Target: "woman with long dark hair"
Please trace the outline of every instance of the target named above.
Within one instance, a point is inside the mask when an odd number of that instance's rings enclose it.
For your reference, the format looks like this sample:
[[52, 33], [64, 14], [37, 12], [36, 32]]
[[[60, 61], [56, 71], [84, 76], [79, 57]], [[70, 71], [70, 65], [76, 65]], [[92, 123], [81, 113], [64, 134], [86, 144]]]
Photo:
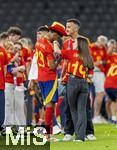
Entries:
[[92, 57], [91, 56], [89, 50], [88, 40], [85, 37], [79, 36], [77, 39], [78, 46], [77, 49], [71, 50], [73, 49], [67, 50], [62, 50], [60, 51], [56, 44], [56, 41], [54, 44], [55, 52], [61, 54], [61, 57], [68, 60], [68, 68], [67, 72], [69, 73], [69, 77], [67, 87], [68, 102], [69, 104], [72, 117], [74, 125], [76, 138], [75, 137], [75, 141], [83, 141], [85, 140], [86, 130], [87, 119], [86, 114], [86, 107], [88, 95], [88, 86], [87, 79], [89, 70], [92, 70], [94, 66], [93, 65]]

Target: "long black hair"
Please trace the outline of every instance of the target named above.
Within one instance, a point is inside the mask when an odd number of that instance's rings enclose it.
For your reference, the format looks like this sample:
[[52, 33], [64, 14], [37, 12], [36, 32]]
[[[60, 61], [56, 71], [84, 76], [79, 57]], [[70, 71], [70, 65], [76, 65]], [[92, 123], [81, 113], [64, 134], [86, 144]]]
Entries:
[[78, 46], [79, 54], [83, 61], [85, 67], [87, 67], [89, 69], [93, 69], [94, 67], [93, 60], [89, 50], [89, 44], [88, 39], [82, 36], [80, 36], [77, 38], [78, 42]]

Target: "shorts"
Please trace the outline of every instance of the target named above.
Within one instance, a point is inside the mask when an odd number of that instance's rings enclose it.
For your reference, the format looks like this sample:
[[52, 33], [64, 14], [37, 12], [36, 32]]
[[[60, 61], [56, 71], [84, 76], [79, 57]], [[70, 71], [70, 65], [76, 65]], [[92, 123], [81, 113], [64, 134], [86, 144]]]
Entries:
[[38, 83], [41, 90], [42, 97], [44, 101], [44, 104], [49, 104], [47, 103], [52, 102], [56, 103], [58, 100], [58, 89], [57, 85], [58, 87], [58, 83], [57, 79], [55, 80], [48, 81], [44, 82], [40, 82], [40, 80]]
[[95, 92], [97, 93], [104, 92], [104, 86], [105, 76], [103, 72], [97, 71], [96, 73], [94, 70], [94, 75], [92, 80], [94, 84], [95, 88]]
[[112, 101], [117, 101], [117, 89], [109, 88], [108, 88], [104, 90], [106, 91], [106, 92]]

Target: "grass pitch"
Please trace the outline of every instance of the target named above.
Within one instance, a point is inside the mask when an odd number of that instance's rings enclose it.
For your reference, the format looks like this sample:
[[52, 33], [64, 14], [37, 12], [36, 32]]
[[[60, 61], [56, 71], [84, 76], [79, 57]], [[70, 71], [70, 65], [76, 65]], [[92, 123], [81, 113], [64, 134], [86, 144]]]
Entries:
[[[4, 138], [0, 136], [0, 150], [50, 150], [48, 149], [53, 150], [117, 150], [117, 126], [109, 124], [104, 124], [100, 125], [95, 125], [95, 134], [97, 138], [97, 140], [95, 141], [88, 141], [81, 143], [79, 143], [75, 142], [75, 143], [71, 141], [72, 142], [51, 142], [50, 145], [42, 146], [37, 146], [33, 145], [29, 146], [26, 145], [22, 146], [11, 146], [13, 145], [7, 146], [5, 144], [5, 140], [2, 139]], [[65, 136], [62, 135], [57, 135], [56, 138], [61, 139]]]
[[[95, 141], [88, 141], [81, 143], [67, 142], [63, 142], [51, 143], [51, 145], [50, 149], [53, 150], [117, 150], [117, 126], [109, 124], [104, 124], [106, 125], [95, 125], [95, 134], [97, 138], [97, 140]], [[60, 134], [59, 136], [56, 137], [60, 138]], [[63, 137], [62, 135], [61, 138]]]

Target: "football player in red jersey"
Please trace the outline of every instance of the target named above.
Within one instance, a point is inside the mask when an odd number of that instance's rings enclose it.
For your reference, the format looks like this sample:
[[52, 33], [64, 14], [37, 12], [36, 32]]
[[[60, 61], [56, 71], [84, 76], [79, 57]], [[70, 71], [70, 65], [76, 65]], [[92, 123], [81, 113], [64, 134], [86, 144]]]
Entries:
[[111, 111], [112, 115], [111, 122], [115, 124], [117, 124], [117, 119], [116, 115], [117, 111], [117, 83], [116, 85], [117, 81], [117, 63], [116, 63], [112, 65], [109, 70], [107, 74], [107, 77], [106, 78], [104, 88], [105, 86], [105, 90], [110, 99], [113, 103], [113, 105], [116, 105], [111, 107], [113, 107]]
[[8, 37], [9, 36], [5, 33], [1, 33], [3, 34], [0, 34], [0, 132], [3, 128], [2, 127], [4, 121], [5, 113], [5, 97], [4, 93], [5, 85], [5, 67], [7, 64], [8, 63], [7, 54], [4, 48], [4, 45], [5, 41]]
[[24, 81], [25, 65], [24, 61], [21, 55], [22, 45], [20, 42], [16, 42], [14, 43], [10, 42], [9, 44], [11, 43], [10, 47], [7, 48], [8, 62], [9, 63], [7, 66], [7, 71], [5, 79], [5, 102], [6, 100], [5, 109], [5, 116], [4, 125], [26, 125], [26, 117], [24, 113], [24, 88], [23, 83]]
[[[108, 80], [107, 76], [108, 74], [108, 72], [111, 66], [113, 66], [113, 64], [117, 64], [117, 54], [116, 52], [117, 48], [117, 44], [116, 40], [112, 39], [111, 38], [108, 42], [108, 47], [107, 51], [106, 64], [105, 68], [106, 70], [106, 80]], [[108, 120], [112, 123], [116, 123], [117, 119], [116, 117], [117, 107], [117, 102], [113, 102], [108, 95], [107, 97], [106, 95], [106, 100], [105, 98], [106, 104], [106, 111], [108, 116]]]
[[106, 90], [107, 93], [111, 99], [113, 101], [117, 102], [117, 84], [115, 84], [117, 81], [117, 63], [116, 63], [112, 65], [109, 70], [107, 74], [107, 75], [104, 86]]
[[106, 51], [107, 41], [107, 37], [106, 37], [102, 35], [100, 35], [97, 39], [97, 41], [96, 42], [91, 44], [90, 47], [90, 51], [92, 55], [94, 63], [95, 68], [94, 69], [93, 83], [94, 83], [96, 95], [94, 103], [94, 115], [93, 122], [96, 123], [101, 123], [105, 122], [104, 117], [103, 119], [101, 115], [100, 114], [100, 110], [101, 108], [104, 95], [104, 88], [105, 72], [106, 56]]
[[[56, 68], [57, 64], [56, 64], [54, 55], [53, 54], [54, 50], [53, 49], [53, 42], [54, 40], [58, 40], [59, 36], [67, 35], [66, 34], [65, 29], [63, 25], [61, 23], [55, 22], [49, 27], [49, 32], [46, 37], [40, 38], [38, 41], [38, 46], [36, 50], [38, 54], [38, 80], [41, 91], [43, 98], [44, 101], [46, 106], [45, 115], [45, 123], [47, 127], [47, 132], [49, 133], [47, 134], [52, 133], [52, 118], [54, 111], [54, 106], [58, 99], [57, 82], [58, 82], [57, 79]], [[50, 133], [49, 131], [50, 128]]]
[[[37, 69], [38, 71], [37, 67], [37, 63], [36, 62], [38, 61], [36, 61], [38, 53], [37, 56], [35, 52], [38, 47], [38, 40], [41, 38], [46, 36], [49, 31], [48, 27], [44, 26], [40, 26], [39, 28], [38, 26], [37, 33], [37, 41], [35, 45], [35, 50], [33, 52], [32, 56], [32, 60], [31, 69], [29, 73], [29, 82], [28, 87], [30, 90], [31, 92], [33, 88], [34, 90], [34, 85], [37, 85], [33, 83], [37, 83], [38, 82], [34, 80], [37, 80], [37, 71], [38, 73]], [[41, 115], [39, 115], [38, 122], [38, 124], [40, 124], [44, 122], [44, 109], [40, 104], [38, 100], [37, 102], [37, 98], [34, 96], [33, 95], [32, 101], [33, 105], [32, 103], [33, 107], [32, 122], [32, 124], [36, 124], [36, 117], [35, 117], [37, 113], [35, 113], [35, 109], [33, 108], [36, 108], [36, 112], [40, 111], [38, 112], [40, 113], [41, 111]], [[39, 108], [36, 107], [36, 105], [39, 106]], [[34, 73], [35, 70], [35, 75]], [[33, 78], [32, 76], [33, 74]], [[38, 105], [37, 104], [38, 102]]]

